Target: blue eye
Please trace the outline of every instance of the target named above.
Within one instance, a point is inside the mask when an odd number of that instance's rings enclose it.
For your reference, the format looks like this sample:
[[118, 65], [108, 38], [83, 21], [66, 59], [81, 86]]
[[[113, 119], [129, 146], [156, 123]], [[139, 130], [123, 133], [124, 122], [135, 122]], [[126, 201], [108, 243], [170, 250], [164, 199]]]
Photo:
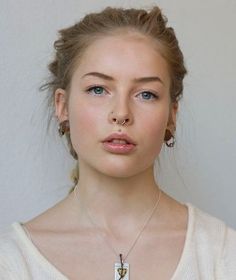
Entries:
[[90, 87], [87, 91], [88, 92], [90, 92], [94, 94], [95, 95], [99, 95], [103, 94], [104, 90], [104, 88], [100, 86], [92, 86], [94, 87]]
[[148, 100], [152, 99], [156, 99], [159, 97], [151, 92], [147, 91], [144, 91], [140, 93], [142, 95], [143, 99]]

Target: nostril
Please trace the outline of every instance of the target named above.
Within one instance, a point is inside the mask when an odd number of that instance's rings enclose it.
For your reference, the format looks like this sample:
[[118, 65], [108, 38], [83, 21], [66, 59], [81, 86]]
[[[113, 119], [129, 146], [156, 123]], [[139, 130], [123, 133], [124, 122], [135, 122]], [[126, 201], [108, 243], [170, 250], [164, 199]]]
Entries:
[[128, 118], [121, 120], [120, 120], [116, 118], [112, 118], [112, 122], [114, 122], [118, 124], [124, 125], [124, 124], [129, 122], [131, 120]]

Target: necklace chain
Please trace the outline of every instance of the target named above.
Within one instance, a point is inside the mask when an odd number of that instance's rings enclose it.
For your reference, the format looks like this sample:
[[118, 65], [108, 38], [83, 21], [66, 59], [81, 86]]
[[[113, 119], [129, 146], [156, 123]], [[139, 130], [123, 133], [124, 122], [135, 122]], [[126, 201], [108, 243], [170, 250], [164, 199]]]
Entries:
[[[160, 188], [159, 190], [156, 202], [150, 214], [145, 221], [141, 229], [138, 233], [131, 246], [127, 253], [123, 259], [124, 262], [127, 257], [132, 250], [133, 249], [142, 233], [151, 219], [160, 201], [161, 197], [161, 194], [162, 192]], [[117, 252], [107, 239], [105, 237], [103, 233], [102, 236], [103, 238], [106, 244], [107, 242], [109, 246], [116, 256], [117, 256], [121, 255], [117, 253]], [[86, 212], [89, 219], [92, 224], [99, 229], [99, 227], [94, 221], [90, 215], [88, 210], [87, 208]], [[74, 194], [77, 200], [79, 200], [79, 198], [77, 193], [78, 183], [74, 189]], [[111, 232], [110, 234], [112, 235]]]

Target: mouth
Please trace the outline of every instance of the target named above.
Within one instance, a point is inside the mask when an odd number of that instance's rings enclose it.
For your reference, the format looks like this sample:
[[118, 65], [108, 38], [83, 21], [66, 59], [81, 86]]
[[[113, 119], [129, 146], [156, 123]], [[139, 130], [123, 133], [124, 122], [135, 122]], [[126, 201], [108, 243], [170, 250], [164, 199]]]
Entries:
[[123, 134], [118, 133], [114, 133], [112, 134], [103, 140], [103, 143], [106, 142], [110, 143], [123, 145], [130, 144], [135, 145], [136, 147], [136, 142], [129, 136], [127, 134], [121, 133]]
[[135, 144], [129, 143], [127, 141], [118, 139], [114, 139], [112, 140], [103, 142], [103, 146], [106, 151], [117, 154], [124, 154], [128, 153], [133, 152], [136, 146]]
[[131, 137], [126, 134], [122, 133], [113, 133], [110, 135], [102, 141], [103, 147], [106, 151], [117, 154], [124, 154], [129, 153], [135, 150], [137, 144]]
[[133, 144], [125, 140], [121, 139], [112, 139], [110, 140], [104, 142], [106, 142], [116, 144], [124, 144], [122, 145], [127, 144]]

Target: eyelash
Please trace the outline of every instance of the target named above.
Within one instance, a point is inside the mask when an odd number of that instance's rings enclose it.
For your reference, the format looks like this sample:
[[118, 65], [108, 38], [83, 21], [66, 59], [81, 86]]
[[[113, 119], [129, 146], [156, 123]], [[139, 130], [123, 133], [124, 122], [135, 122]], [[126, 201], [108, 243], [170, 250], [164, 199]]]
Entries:
[[[159, 97], [159, 96], [150, 91], [147, 90], [145, 91], [140, 92], [140, 94], [147, 93], [151, 94], [152, 98], [150, 99], [144, 99], [142, 100], [147, 100], [158, 99]], [[91, 93], [94, 89], [99, 88], [103, 90], [104, 91], [106, 91], [104, 87], [100, 86], [93, 86], [89, 88], [85, 91], [88, 93]], [[94, 92], [93, 91], [93, 94], [96, 95], [98, 94], [94, 94]], [[101, 95], [100, 93], [99, 95]]]

